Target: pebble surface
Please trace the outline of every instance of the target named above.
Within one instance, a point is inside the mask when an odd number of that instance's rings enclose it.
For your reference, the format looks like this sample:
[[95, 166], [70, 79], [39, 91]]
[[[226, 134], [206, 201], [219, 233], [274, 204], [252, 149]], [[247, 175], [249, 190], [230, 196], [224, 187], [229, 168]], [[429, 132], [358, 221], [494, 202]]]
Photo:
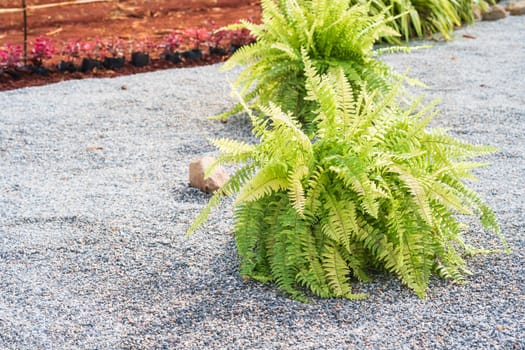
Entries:
[[[227, 77], [217, 66], [161, 71], [112, 79], [73, 81], [0, 93], [0, 349], [525, 349], [525, 31], [525, 15], [492, 22], [483, 22], [456, 31], [454, 42], [431, 43], [434, 47], [407, 54], [388, 55], [383, 58], [401, 73], [410, 66], [409, 75], [427, 83], [428, 89], [413, 88], [414, 92], [442, 98], [441, 112], [432, 123], [465, 140], [498, 146], [501, 152], [486, 158], [493, 164], [478, 171], [480, 180], [471, 184], [495, 210], [513, 253], [481, 255], [467, 259], [472, 275], [464, 286], [433, 278], [427, 300], [421, 300], [391, 276], [376, 275], [372, 283], [354, 286], [356, 291], [370, 293], [369, 299], [357, 302], [332, 299], [303, 304], [280, 295], [273, 286], [241, 281], [232, 233], [231, 201], [226, 201], [200, 230], [187, 239], [184, 232], [210, 196], [188, 187], [188, 164], [196, 156], [217, 154], [206, 138], [217, 137], [251, 139], [249, 121], [238, 115], [225, 124], [205, 119], [232, 106]], [[470, 243], [496, 247], [497, 240], [482, 232], [477, 224], [470, 222], [465, 235]]]

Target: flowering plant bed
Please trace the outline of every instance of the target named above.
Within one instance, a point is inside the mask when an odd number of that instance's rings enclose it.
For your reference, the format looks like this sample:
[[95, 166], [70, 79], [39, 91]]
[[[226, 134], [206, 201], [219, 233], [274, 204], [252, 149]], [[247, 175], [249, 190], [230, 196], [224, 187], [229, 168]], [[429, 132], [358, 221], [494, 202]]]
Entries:
[[88, 77], [111, 77], [174, 67], [185, 67], [212, 64], [226, 60], [238, 47], [252, 43], [254, 39], [248, 30], [242, 29], [213, 31], [203, 28], [189, 28], [182, 31], [174, 31], [164, 36], [161, 42], [155, 43], [150, 39], [126, 41], [120, 38], [106, 39], [97, 39], [91, 42], [75, 39], [57, 45], [51, 38], [39, 37], [31, 44], [30, 56], [25, 61], [21, 46], [7, 44], [0, 48], [0, 91], [7, 90], [29, 85], [40, 85], [58, 81]]
[[[217, 49], [211, 44], [209, 58], [204, 51], [200, 60], [180, 60], [183, 51], [174, 55], [179, 58], [175, 64], [163, 62], [162, 57], [163, 49], [159, 46], [167, 35], [175, 32], [182, 33], [189, 28], [197, 31], [204, 27], [209, 34], [223, 26], [233, 23], [242, 18], [258, 21], [260, 10], [260, 1], [222, 0], [215, 1], [199, 0], [188, 2], [170, 2], [166, 0], [153, 0], [146, 3], [104, 2], [81, 5], [60, 7], [60, 12], [55, 8], [44, 8], [32, 11], [28, 21], [28, 34], [27, 63], [23, 62], [23, 44], [22, 17], [21, 13], [4, 14], [0, 16], [0, 91], [28, 86], [40, 85], [73, 78], [116, 76], [173, 67], [184, 67], [209, 64], [225, 60], [215, 56], [226, 55], [225, 48]], [[87, 57], [97, 55], [96, 38], [103, 42], [122, 41], [125, 59], [124, 67], [107, 69], [94, 62], [95, 69], [79, 73], [84, 57], [104, 62], [104, 57]], [[50, 39], [54, 45], [54, 53], [52, 58], [44, 58], [41, 66], [49, 71], [47, 77], [31, 73], [22, 66], [34, 66], [30, 60], [32, 46], [39, 37]], [[21, 5], [18, 0], [6, 0], [5, 6], [14, 8]], [[54, 3], [56, 0], [39, 0], [38, 4]], [[8, 50], [11, 56], [5, 59], [2, 55]], [[106, 55], [112, 57], [112, 53], [106, 50]], [[13, 67], [13, 61], [20, 66]], [[9, 68], [5, 65], [9, 60]], [[84, 47], [86, 43], [91, 47]]]

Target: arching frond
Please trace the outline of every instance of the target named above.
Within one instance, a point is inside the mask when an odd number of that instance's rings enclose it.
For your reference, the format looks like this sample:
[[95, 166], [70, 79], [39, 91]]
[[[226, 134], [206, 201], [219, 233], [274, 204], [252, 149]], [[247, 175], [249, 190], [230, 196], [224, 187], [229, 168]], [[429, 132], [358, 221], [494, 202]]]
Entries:
[[[217, 164], [232, 163], [240, 163], [247, 162], [251, 160], [254, 154], [255, 146], [246, 143], [233, 140], [221, 139], [212, 139], [210, 140], [221, 153], [220, 157], [217, 160]], [[204, 176], [208, 178], [215, 168], [210, 166], [206, 171]]]
[[430, 205], [426, 193], [427, 191], [424, 184], [425, 179], [420, 177], [415, 177], [408, 169], [404, 169], [401, 167], [392, 165], [389, 169], [396, 172], [416, 202], [416, 207], [424, 220], [430, 225], [434, 222], [431, 214]]
[[350, 273], [349, 268], [339, 252], [336, 245], [327, 245], [324, 246], [324, 251], [322, 255], [322, 265], [329, 285], [335, 297], [341, 297], [353, 300], [363, 299], [367, 296], [363, 294], [354, 294], [352, 293], [348, 278]]
[[299, 215], [303, 216], [306, 202], [304, 188], [302, 184], [303, 179], [308, 176], [309, 168], [303, 165], [297, 167], [291, 171], [288, 177], [288, 193], [290, 201], [295, 209]]
[[285, 165], [282, 163], [272, 163], [263, 168], [246, 183], [243, 189], [239, 194], [236, 200], [236, 203], [248, 202], [256, 200], [277, 191], [284, 190], [288, 187], [287, 173]]

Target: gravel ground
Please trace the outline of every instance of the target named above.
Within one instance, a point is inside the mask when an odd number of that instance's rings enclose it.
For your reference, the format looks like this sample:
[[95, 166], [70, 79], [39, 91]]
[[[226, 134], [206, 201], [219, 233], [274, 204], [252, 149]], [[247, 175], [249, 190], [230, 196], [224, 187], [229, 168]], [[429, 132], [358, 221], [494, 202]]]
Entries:
[[[411, 66], [410, 75], [428, 83], [427, 96], [443, 98], [435, 125], [449, 127], [452, 133], [464, 139], [498, 146], [502, 151], [488, 158], [494, 165], [479, 171], [480, 181], [472, 184], [495, 210], [514, 253], [477, 256], [467, 260], [473, 275], [466, 286], [433, 279], [427, 300], [420, 300], [393, 277], [379, 275], [372, 283], [356, 286], [356, 290], [371, 293], [367, 300], [356, 302], [332, 299], [303, 304], [281, 296], [272, 286], [243, 282], [238, 274], [238, 263], [231, 231], [231, 203], [224, 203], [205, 227], [187, 239], [183, 233], [208, 197], [187, 186], [187, 167], [193, 157], [216, 152], [206, 139], [210, 137], [250, 138], [249, 123], [239, 116], [224, 124], [204, 119], [231, 106], [228, 85], [218, 66], [164, 71], [112, 79], [74, 81], [0, 93], [0, 349], [241, 349], [525, 349], [524, 245], [525, 227], [525, 16], [483, 23], [457, 31], [453, 42], [434, 44], [434, 48], [384, 58], [401, 72]], [[470, 242], [495, 244], [475, 223], [465, 232]], [[462, 37], [468, 32], [477, 39]]]

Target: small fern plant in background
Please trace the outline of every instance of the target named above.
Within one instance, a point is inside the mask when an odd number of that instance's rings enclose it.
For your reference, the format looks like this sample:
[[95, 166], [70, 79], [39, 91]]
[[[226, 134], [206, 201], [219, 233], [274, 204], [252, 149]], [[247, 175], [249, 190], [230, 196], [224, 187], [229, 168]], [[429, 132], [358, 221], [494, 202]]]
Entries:
[[[401, 39], [407, 41], [415, 37], [422, 38], [430, 36], [435, 33], [439, 33], [447, 40], [452, 39], [452, 31], [464, 23], [470, 23], [474, 22], [473, 5], [478, 6], [486, 11], [488, 4], [494, 4], [495, 0], [428, 0], [424, 1], [414, 0], [369, 0], [365, 1], [370, 4], [370, 13], [373, 15], [383, 13], [388, 14], [393, 20], [388, 22], [388, 25], [401, 34], [401, 38], [391, 36], [384, 39], [391, 43], [400, 43]], [[351, 4], [360, 4], [364, 2], [363, 0], [351, 0]]]
[[305, 98], [314, 104], [316, 133], [308, 137], [297, 119], [274, 104], [261, 108], [264, 118], [251, 114], [253, 129], [260, 142], [256, 145], [221, 139], [213, 141], [221, 152], [220, 163], [238, 162], [242, 166], [213, 197], [190, 228], [189, 233], [204, 222], [212, 207], [218, 205], [222, 196], [238, 193], [234, 206], [235, 235], [242, 276], [265, 282], [274, 282], [280, 290], [297, 299], [305, 300], [309, 292], [321, 297], [361, 298], [365, 296], [351, 290], [351, 280], [368, 281], [370, 270], [383, 269], [395, 275], [420, 297], [425, 297], [430, 275], [461, 281], [468, 272], [461, 254], [470, 249], [462, 237], [456, 214], [477, 216], [485, 228], [492, 230], [504, 241], [494, 215], [477, 194], [466, 186], [462, 180], [473, 177], [471, 170], [484, 164], [470, 161], [471, 157], [494, 152], [493, 147], [472, 145], [455, 139], [440, 129], [427, 130], [427, 126], [433, 115], [432, 106], [421, 108], [416, 101], [409, 108], [397, 105], [399, 86], [394, 86], [389, 95], [380, 101], [363, 87], [356, 91], [348, 81], [344, 69], [338, 66], [321, 75], [308, 58], [304, 55]]
[[[223, 68], [227, 70], [237, 66], [245, 67], [234, 83], [242, 97], [251, 107], [266, 106], [271, 102], [277, 105], [286, 112], [292, 112], [305, 129], [312, 130], [310, 123], [315, 116], [313, 109], [314, 102], [303, 99], [306, 95], [303, 54], [302, 50], [306, 51], [316, 69], [323, 74], [333, 67], [342, 68], [348, 81], [356, 88], [364, 81], [370, 89], [388, 94], [395, 74], [390, 67], [376, 59], [379, 51], [375, 51], [373, 45], [383, 36], [397, 35], [387, 24], [382, 12], [370, 17], [368, 4], [350, 6], [349, 0], [278, 0], [262, 0], [262, 24], [256, 24], [243, 20], [241, 25], [249, 29], [256, 39], [256, 43], [240, 48], [225, 64]], [[217, 116], [220, 120], [243, 110], [240, 104], [233, 109]]]

